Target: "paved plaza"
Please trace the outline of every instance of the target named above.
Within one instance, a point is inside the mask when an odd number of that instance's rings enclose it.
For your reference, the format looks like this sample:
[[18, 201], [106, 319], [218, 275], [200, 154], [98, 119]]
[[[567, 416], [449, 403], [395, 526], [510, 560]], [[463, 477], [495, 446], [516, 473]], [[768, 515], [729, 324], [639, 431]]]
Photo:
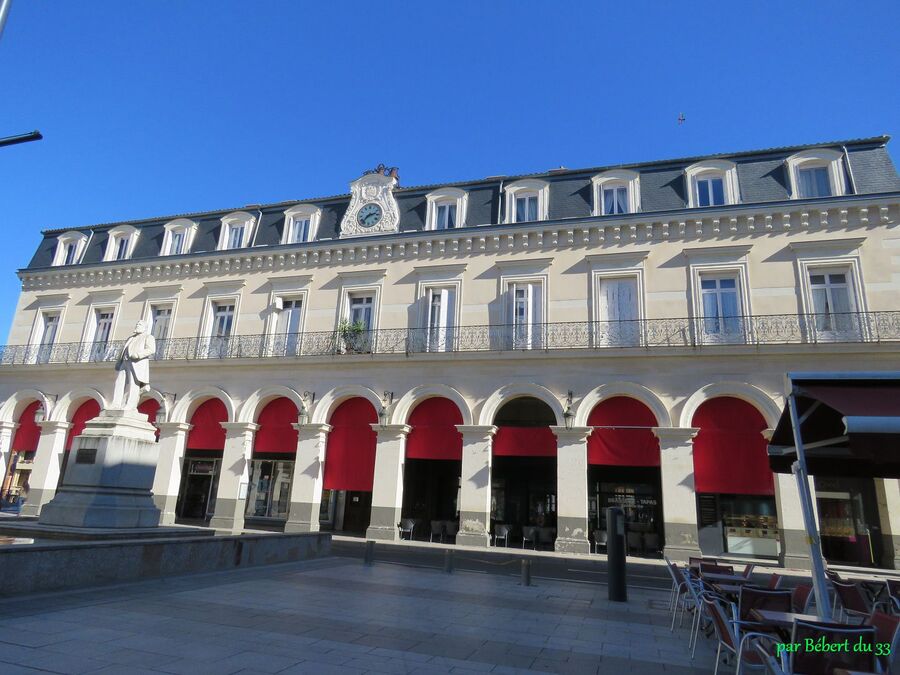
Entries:
[[163, 673], [192, 675], [245, 673], [508, 673], [541, 672], [580, 673], [709, 673], [714, 663], [713, 640], [701, 640], [695, 661], [689, 659], [686, 628], [669, 633], [666, 591], [630, 588], [628, 603], [609, 603], [605, 585], [534, 579], [531, 587], [522, 586], [516, 576], [462, 572], [449, 575], [441, 571], [380, 563], [367, 568], [357, 559], [333, 557], [308, 562], [0, 601], [0, 670], [4, 675], [41, 672], [76, 673]]

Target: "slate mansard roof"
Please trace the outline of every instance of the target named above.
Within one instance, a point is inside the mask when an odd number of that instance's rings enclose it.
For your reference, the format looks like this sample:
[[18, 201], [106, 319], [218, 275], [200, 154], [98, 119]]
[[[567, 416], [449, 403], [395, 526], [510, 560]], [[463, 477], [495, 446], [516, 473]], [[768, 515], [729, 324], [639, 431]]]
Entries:
[[[870, 138], [651, 162], [498, 177], [456, 183], [397, 188], [394, 192], [400, 209], [400, 233], [425, 230], [427, 194], [442, 187], [459, 187], [469, 194], [465, 227], [498, 224], [502, 186], [524, 178], [542, 179], [549, 183], [549, 220], [588, 218], [592, 216], [592, 176], [613, 169], [628, 169], [640, 174], [641, 213], [672, 211], [688, 208], [684, 169], [697, 162], [709, 159], [727, 159], [736, 163], [742, 205], [790, 200], [790, 189], [785, 160], [797, 152], [820, 147], [846, 152], [854, 190], [847, 189], [848, 194], [873, 194], [900, 191], [900, 178], [886, 150], [888, 135]], [[160, 257], [165, 224], [177, 218], [188, 218], [199, 225], [189, 255], [216, 251], [223, 215], [240, 210], [261, 216], [254, 247], [280, 245], [285, 223], [285, 211], [299, 204], [311, 204], [322, 209], [316, 240], [338, 239], [340, 235], [340, 222], [349, 205], [350, 194], [336, 196], [113, 223], [81, 227], [45, 230], [40, 245], [26, 269], [31, 270], [51, 267], [59, 234], [75, 230], [90, 236], [80, 265], [101, 264], [110, 229], [120, 225], [131, 225], [142, 231], [130, 259], [136, 260]]]

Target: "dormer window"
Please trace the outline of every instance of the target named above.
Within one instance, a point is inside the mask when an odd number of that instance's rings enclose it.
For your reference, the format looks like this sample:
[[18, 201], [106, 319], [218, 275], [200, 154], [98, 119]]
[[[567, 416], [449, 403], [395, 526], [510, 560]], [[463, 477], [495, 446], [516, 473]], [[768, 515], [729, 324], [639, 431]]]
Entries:
[[306, 243], [316, 239], [318, 226], [322, 210], [312, 205], [299, 205], [285, 212], [285, 228], [282, 239], [282, 244], [293, 244]]
[[252, 240], [253, 228], [255, 224], [255, 219], [251, 214], [244, 212], [236, 212], [222, 218], [222, 226], [219, 239], [218, 250], [231, 250], [249, 247]]
[[463, 190], [455, 188], [444, 188], [428, 194], [426, 198], [427, 204], [426, 229], [431, 230], [446, 230], [464, 226], [466, 216], [468, 193]]
[[688, 207], [693, 208], [711, 207], [740, 203], [740, 194], [736, 167], [736, 163], [726, 160], [707, 160], [693, 165], [684, 170], [688, 192]]
[[132, 254], [139, 235], [138, 231], [135, 227], [125, 225], [111, 229], [108, 234], [108, 239], [104, 257], [104, 261], [121, 261], [129, 259]]
[[639, 174], [632, 171], [619, 170], [602, 173], [592, 178], [594, 201], [593, 215], [615, 215], [633, 213], [640, 211], [640, 189]]
[[81, 258], [88, 238], [82, 232], [71, 231], [60, 235], [57, 239], [57, 245], [52, 264], [54, 266], [61, 266], [77, 264]]
[[515, 182], [506, 186], [506, 223], [530, 222], [548, 219], [549, 195], [549, 184], [545, 181], [529, 179]]
[[181, 255], [189, 252], [197, 226], [195, 222], [185, 219], [178, 219], [165, 225], [165, 232], [161, 252], [162, 255]]
[[791, 185], [791, 195], [793, 199], [806, 199], [839, 196], [845, 195], [845, 180], [841, 152], [825, 149], [812, 149], [795, 154], [786, 160], [787, 171]]

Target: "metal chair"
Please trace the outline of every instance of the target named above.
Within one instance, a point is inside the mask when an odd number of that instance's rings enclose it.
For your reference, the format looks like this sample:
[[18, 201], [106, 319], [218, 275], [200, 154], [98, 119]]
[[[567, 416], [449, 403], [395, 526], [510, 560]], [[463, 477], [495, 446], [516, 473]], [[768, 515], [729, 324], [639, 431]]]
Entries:
[[556, 537], [556, 528], [550, 527], [539, 527], [537, 531], [538, 542], [542, 545], [547, 545], [552, 550]]
[[594, 553], [598, 553], [601, 546], [606, 548], [607, 544], [607, 531], [605, 530], [597, 529], [593, 531], [593, 537]]
[[700, 574], [734, 574], [734, 570], [733, 566], [701, 561], [699, 565]]
[[533, 550], [536, 546], [536, 540], [538, 533], [538, 528], [534, 526], [524, 526], [522, 529], [522, 547], [524, 550], [526, 541], [531, 541]]
[[857, 583], [847, 582], [833, 581], [832, 584], [840, 601], [841, 607], [841, 615], [845, 621], [851, 618], [857, 619], [860, 623], [870, 615], [873, 609], [865, 594]]
[[635, 532], [630, 531], [626, 532], [627, 548], [629, 552], [635, 551], [639, 552], [642, 551], [643, 546], [642, 535], [640, 532]]
[[643, 537], [644, 551], [647, 553], [658, 553], [660, 549], [659, 544], [659, 535], [654, 532], [644, 533]]
[[798, 621], [794, 622], [791, 639], [792, 643], [806, 644], [806, 639], [811, 639], [813, 644], [824, 638], [824, 644], [834, 644], [848, 640], [850, 645], [867, 644], [870, 651], [855, 651], [851, 649], [845, 651], [821, 652], [799, 650], [788, 655], [782, 653], [783, 667], [787, 672], [795, 674], [812, 674], [831, 675], [837, 667], [852, 671], [874, 672], [876, 664], [874, 655], [875, 629], [870, 626], [855, 626], [851, 627], [841, 624]]
[[444, 521], [444, 533], [448, 541], [453, 537], [454, 541], [459, 529], [459, 525], [458, 521], [454, 520]]
[[508, 542], [510, 530], [510, 526], [503, 524], [496, 524], [494, 528], [494, 545], [499, 547], [499, 541], [502, 539], [504, 542], [504, 546], [508, 546]]
[[761, 625], [751, 614], [753, 609], [790, 612], [792, 608], [792, 592], [788, 590], [772, 590], [744, 585], [740, 589], [736, 611], [735, 619], [748, 624], [752, 623], [756, 626], [755, 630], [762, 630]]
[[402, 539], [404, 534], [409, 534], [409, 540], [412, 540], [413, 536], [413, 532], [415, 527], [415, 521], [412, 519], [402, 519], [399, 524], [400, 534], [400, 538]]
[[741, 573], [742, 576], [749, 579], [755, 567], [755, 564], [748, 564], [745, 568]]
[[808, 613], [814, 594], [812, 593], [813, 589], [812, 584], [799, 584], [792, 590], [791, 602], [792, 612], [801, 614]]
[[893, 673], [893, 664], [897, 651], [900, 646], [900, 617], [892, 616], [876, 609], [866, 621], [865, 625], [872, 626], [875, 630], [876, 643], [891, 645], [888, 650], [876, 651], [876, 657], [881, 667], [881, 671], [885, 673]]
[[432, 520], [430, 523], [430, 536], [429, 541], [432, 542], [434, 541], [434, 537], [437, 536], [440, 538], [440, 542], [443, 543], [445, 525], [444, 521]]
[[768, 642], [772, 644], [776, 642], [772, 635], [750, 630], [745, 630], [744, 622], [728, 620], [724, 601], [711, 594], [704, 593], [701, 599], [705, 610], [712, 620], [718, 642], [714, 675], [716, 675], [720, 665], [723, 647], [726, 651], [726, 657], [732, 655], [737, 659], [736, 675], [740, 675], [743, 665], [758, 668], [765, 667], [755, 649], [747, 649], [752, 646], [751, 640], [756, 639], [757, 643]]
[[781, 584], [782, 580], [782, 576], [776, 573], [772, 573], [769, 579], [767, 587], [770, 590], [775, 590], [779, 588]]

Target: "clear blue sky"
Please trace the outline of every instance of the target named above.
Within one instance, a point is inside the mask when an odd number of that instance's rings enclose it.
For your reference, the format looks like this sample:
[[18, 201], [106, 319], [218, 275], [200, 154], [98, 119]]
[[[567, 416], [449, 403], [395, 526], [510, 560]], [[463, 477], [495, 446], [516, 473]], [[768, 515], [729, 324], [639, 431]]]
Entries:
[[[27, 264], [38, 242], [40, 230], [341, 193], [364, 170], [382, 162], [400, 167], [401, 183], [411, 185], [520, 173], [740, 150], [900, 132], [900, 2], [583, 2], [513, 1], [443, 2], [99, 1], [15, 0], [0, 45], [0, 137], [40, 128], [45, 140], [0, 150], [0, 211], [5, 238], [0, 250], [0, 341], [5, 337], [19, 290], [15, 270]], [[675, 123], [680, 111], [688, 118], [683, 127]]]

